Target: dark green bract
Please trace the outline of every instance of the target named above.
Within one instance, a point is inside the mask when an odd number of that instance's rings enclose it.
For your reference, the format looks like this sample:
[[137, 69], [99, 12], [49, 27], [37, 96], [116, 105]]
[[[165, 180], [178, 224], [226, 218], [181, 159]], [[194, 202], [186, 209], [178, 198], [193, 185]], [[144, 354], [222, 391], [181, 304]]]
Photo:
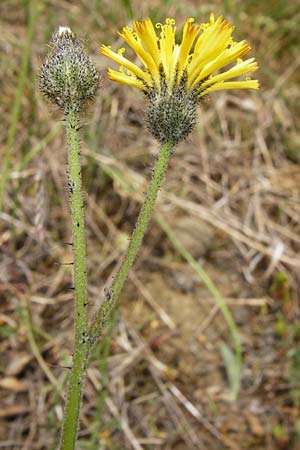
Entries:
[[187, 137], [193, 129], [196, 122], [197, 114], [197, 98], [195, 90], [187, 90], [186, 85], [186, 77], [184, 73], [178, 85], [174, 84], [171, 93], [164, 80], [164, 76], [161, 74], [161, 90], [154, 89], [147, 93], [149, 100], [149, 105], [147, 115], [147, 124], [149, 129], [152, 134], [160, 143], [171, 142], [175, 145]]

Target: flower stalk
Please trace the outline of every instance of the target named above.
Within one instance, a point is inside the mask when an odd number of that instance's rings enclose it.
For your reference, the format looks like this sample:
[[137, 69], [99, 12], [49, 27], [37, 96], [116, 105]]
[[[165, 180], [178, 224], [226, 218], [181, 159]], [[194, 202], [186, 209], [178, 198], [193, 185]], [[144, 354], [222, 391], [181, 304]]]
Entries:
[[61, 450], [69, 450], [74, 448], [76, 441], [82, 392], [90, 345], [88, 333], [88, 318], [87, 309], [88, 305], [87, 288], [86, 249], [84, 219], [84, 211], [80, 157], [80, 147], [78, 133], [78, 113], [72, 109], [65, 113], [67, 139], [68, 143], [68, 166], [69, 186], [72, 214], [72, 224], [74, 267], [74, 289], [75, 311], [74, 325], [75, 333], [75, 349], [69, 383], [64, 415], [64, 419], [61, 440]]
[[79, 126], [79, 114], [86, 102], [93, 100], [96, 94], [99, 84], [99, 75], [93, 63], [85, 52], [80, 42], [68, 27], [60, 27], [53, 35], [50, 45], [50, 51], [41, 69], [40, 76], [40, 91], [64, 113], [68, 148], [68, 187], [70, 195], [72, 223], [72, 233], [74, 292], [74, 309], [75, 313], [74, 324], [74, 333], [75, 337], [74, 352], [64, 413], [60, 450], [73, 450], [76, 444], [83, 387], [90, 347], [90, 341], [88, 331], [88, 309], [86, 249], [83, 194], [80, 157]]
[[159, 153], [156, 163], [153, 170], [152, 178], [149, 185], [144, 202], [139, 215], [128, 247], [120, 267], [111, 286], [108, 290], [101, 307], [97, 313], [90, 327], [89, 335], [93, 344], [100, 335], [115, 304], [130, 270], [135, 260], [151, 217], [160, 186], [166, 172], [171, 155], [174, 147], [174, 143], [170, 141], [162, 144]]

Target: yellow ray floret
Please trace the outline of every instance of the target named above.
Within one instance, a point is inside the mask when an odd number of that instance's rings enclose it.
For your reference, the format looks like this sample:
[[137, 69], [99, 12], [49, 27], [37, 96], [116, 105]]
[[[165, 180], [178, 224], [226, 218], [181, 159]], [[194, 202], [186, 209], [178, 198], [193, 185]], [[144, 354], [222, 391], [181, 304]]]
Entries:
[[189, 54], [195, 39], [197, 35], [201, 29], [200, 25], [193, 25], [194, 19], [190, 18], [186, 20], [183, 30], [183, 34], [178, 57], [178, 78], [180, 79], [186, 66], [188, 63]]
[[175, 38], [176, 28], [174, 19], [166, 19], [164, 24], [159, 23], [154, 26], [150, 18], [133, 22], [133, 29], [125, 26], [119, 34], [137, 55], [143, 66], [143, 69], [123, 56], [124, 49], [115, 52], [105, 45], [101, 47], [100, 52], [120, 65], [119, 71], [109, 69], [109, 76], [111, 80], [137, 87], [142, 90], [149, 92], [154, 89], [159, 92], [165, 84], [170, 93], [181, 81], [184, 73], [187, 92], [193, 90], [199, 98], [209, 92], [225, 89], [259, 89], [259, 84], [257, 80], [227, 81], [233, 78], [252, 73], [259, 68], [253, 57], [244, 61], [240, 58], [250, 51], [250, 46], [244, 41], [234, 42], [232, 36], [235, 27], [221, 16], [216, 19], [212, 13], [209, 22], [196, 25], [193, 18], [186, 19], [183, 29], [181, 42], [176, 45]]
[[114, 52], [107, 46], [103, 45], [101, 48], [101, 53], [106, 56], [118, 63], [121, 64], [120, 73], [124, 74], [124, 67], [129, 70], [127, 76], [137, 80], [144, 80], [145, 83], [152, 85], [152, 81], [151, 77], [149, 73], [144, 71], [137, 66], [126, 58], [121, 55], [124, 53], [125, 49], [119, 49], [118, 53]]
[[145, 86], [140, 80], [135, 77], [127, 75], [118, 71], [112, 69], [108, 69], [108, 77], [113, 81], [118, 82], [123, 84], [127, 84], [138, 88], [143, 90], [147, 90]]
[[158, 37], [152, 22], [150, 18], [148, 18], [140, 22], [136, 21], [134, 23], [134, 28], [138, 37], [145, 47], [149, 53], [157, 67], [159, 66], [160, 62], [160, 54], [157, 43], [158, 41]]
[[124, 27], [122, 33], [118, 33], [130, 47], [132, 47], [135, 52], [140, 59], [151, 76], [153, 80], [155, 80], [158, 85], [159, 82], [159, 75], [157, 63], [156, 64], [151, 55], [143, 46], [140, 39], [137, 39], [132, 30], [128, 27]]

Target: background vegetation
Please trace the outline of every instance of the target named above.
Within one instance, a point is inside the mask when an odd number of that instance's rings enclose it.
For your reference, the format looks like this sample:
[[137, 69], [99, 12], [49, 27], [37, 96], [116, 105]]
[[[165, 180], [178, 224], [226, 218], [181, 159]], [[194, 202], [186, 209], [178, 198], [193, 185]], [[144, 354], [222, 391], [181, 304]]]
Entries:
[[[236, 25], [235, 37], [249, 40], [260, 66], [258, 76], [262, 86], [259, 92], [221, 92], [205, 100], [200, 109], [197, 127], [192, 136], [178, 147], [158, 202], [157, 211], [138, 260], [122, 295], [122, 302], [104, 339], [94, 352], [86, 383], [78, 448], [91, 450], [102, 449], [240, 449], [297, 449], [300, 436], [300, 349], [299, 294], [300, 202], [299, 45], [300, 1], [181, 1], [79, 0], [75, 2], [3, 0], [0, 5], [0, 97], [0, 199], [3, 206], [0, 212], [0, 334], [1, 370], [0, 447], [8, 449], [55, 449], [62, 417], [63, 395], [72, 349], [72, 294], [69, 205], [66, 171], [66, 146], [60, 114], [42, 100], [38, 90], [38, 71], [51, 35], [57, 26], [66, 25], [85, 40], [90, 53], [103, 75], [102, 87], [95, 105], [82, 116], [82, 160], [84, 167], [91, 315], [101, 300], [101, 294], [127, 244], [158, 147], [144, 127], [145, 98], [134, 90], [108, 82], [105, 73], [107, 61], [97, 52], [102, 42], [118, 49], [122, 44], [116, 32], [133, 18], [140, 19], [150, 15], [155, 22], [175, 16], [179, 31], [186, 17], [191, 16], [202, 22], [207, 20], [211, 11], [224, 15]], [[243, 365], [240, 380], [234, 357], [235, 338], [216, 302], [216, 291], [207, 289], [207, 274], [218, 288], [235, 321], [243, 357]], [[232, 402], [232, 390], [237, 382], [241, 384], [238, 397]], [[199, 263], [204, 272], [195, 271], [192, 260]]]

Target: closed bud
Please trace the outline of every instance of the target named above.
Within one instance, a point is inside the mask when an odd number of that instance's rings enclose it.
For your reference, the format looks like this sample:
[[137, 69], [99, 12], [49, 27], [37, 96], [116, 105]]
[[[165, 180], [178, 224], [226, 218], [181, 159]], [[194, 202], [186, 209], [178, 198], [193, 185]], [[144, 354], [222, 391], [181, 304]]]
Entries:
[[94, 99], [99, 85], [99, 74], [94, 64], [86, 53], [81, 43], [68, 27], [60, 27], [53, 35], [49, 45], [50, 49], [45, 61], [41, 68], [39, 85], [41, 93], [65, 112], [72, 110], [79, 112], [85, 103]]

